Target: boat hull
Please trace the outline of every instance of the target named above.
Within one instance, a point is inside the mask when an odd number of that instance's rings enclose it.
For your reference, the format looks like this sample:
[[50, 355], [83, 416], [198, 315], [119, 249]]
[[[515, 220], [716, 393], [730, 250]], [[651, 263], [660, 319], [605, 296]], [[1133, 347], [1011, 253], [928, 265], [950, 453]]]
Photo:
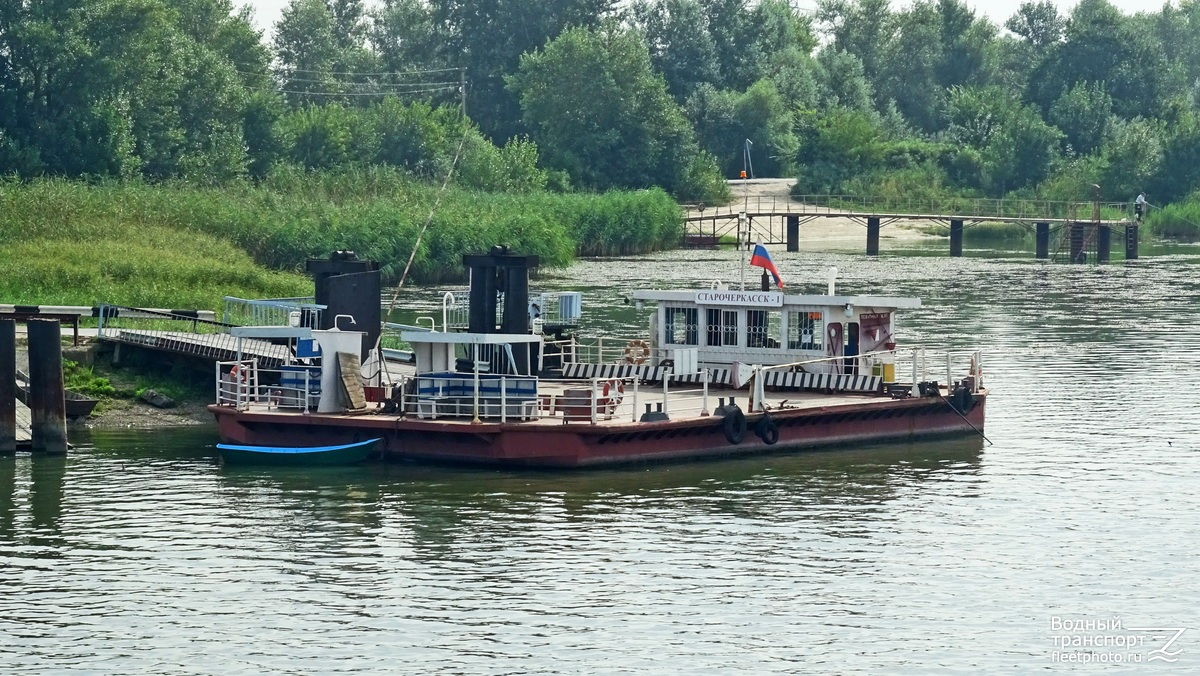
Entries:
[[230, 464], [236, 464], [306, 466], [323, 466], [355, 464], [365, 461], [374, 450], [380, 439], [352, 443], [317, 447], [286, 447], [218, 444], [218, 449], [224, 462]]
[[720, 457], [789, 450], [818, 450], [866, 442], [903, 442], [926, 437], [963, 435], [972, 437], [982, 433], [987, 394], [983, 391], [974, 395], [962, 414], [941, 397], [898, 399], [867, 399], [861, 403], [773, 411], [768, 415], [778, 428], [778, 443], [769, 444], [753, 432], [762, 414], [747, 415], [747, 431], [741, 442], [733, 445], [726, 437], [722, 418], [717, 416], [648, 423], [494, 423], [468, 424], [383, 415], [359, 416], [263, 412], [239, 412], [230, 407], [212, 406], [222, 439], [232, 443], [311, 445], [340, 443], [379, 436], [384, 458], [457, 463], [543, 467], [583, 467], [615, 465], [646, 461]]

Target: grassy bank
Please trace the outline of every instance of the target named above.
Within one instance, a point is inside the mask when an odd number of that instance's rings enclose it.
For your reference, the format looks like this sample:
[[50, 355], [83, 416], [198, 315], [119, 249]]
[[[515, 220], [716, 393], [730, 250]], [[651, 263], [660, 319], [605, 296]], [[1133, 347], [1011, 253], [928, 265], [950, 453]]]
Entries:
[[386, 281], [397, 279], [430, 212], [435, 215], [418, 251], [410, 281], [433, 282], [461, 278], [460, 255], [504, 243], [522, 253], [539, 255], [546, 267], [566, 266], [576, 255], [616, 255], [642, 253], [676, 246], [684, 235], [678, 206], [661, 190], [601, 194], [487, 193], [450, 188], [434, 210], [437, 187], [384, 168], [316, 174], [280, 169], [262, 184], [238, 183], [217, 188], [184, 184], [106, 183], [90, 184], [58, 180], [0, 182], [0, 300], [19, 303], [89, 304], [104, 302], [140, 306], [186, 306], [216, 309], [223, 294], [251, 297], [305, 295], [312, 285], [302, 273], [304, 261], [344, 248], [380, 262]]
[[1146, 215], [1145, 226], [1152, 234], [1161, 237], [1189, 241], [1200, 240], [1200, 198], [1186, 202], [1168, 205], [1152, 210]]

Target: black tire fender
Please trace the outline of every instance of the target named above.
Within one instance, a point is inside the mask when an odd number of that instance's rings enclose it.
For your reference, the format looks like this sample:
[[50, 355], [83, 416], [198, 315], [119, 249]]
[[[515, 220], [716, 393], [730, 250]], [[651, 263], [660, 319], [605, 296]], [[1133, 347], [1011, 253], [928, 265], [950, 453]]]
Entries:
[[723, 429], [725, 437], [730, 444], [737, 445], [741, 443], [747, 431], [747, 424], [745, 415], [739, 408], [734, 408], [726, 413], [723, 419]]
[[779, 430], [778, 426], [769, 415], [765, 415], [756, 423], [755, 432], [766, 445], [775, 445], [779, 440]]

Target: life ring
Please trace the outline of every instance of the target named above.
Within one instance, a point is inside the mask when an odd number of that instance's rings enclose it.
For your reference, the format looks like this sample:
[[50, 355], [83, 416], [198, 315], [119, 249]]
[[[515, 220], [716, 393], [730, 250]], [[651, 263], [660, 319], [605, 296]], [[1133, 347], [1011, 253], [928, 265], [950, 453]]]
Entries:
[[747, 424], [745, 414], [737, 407], [727, 411], [723, 419], [723, 429], [725, 437], [731, 445], [737, 445], [741, 443], [747, 430]]
[[231, 380], [235, 382], [239, 382], [244, 384], [247, 380], [247, 375], [244, 369], [242, 369], [239, 364], [234, 364], [230, 370], [229, 375]]
[[644, 363], [650, 355], [650, 347], [646, 340], [639, 339], [635, 339], [629, 341], [624, 351], [624, 359], [626, 363], [639, 365]]
[[608, 412], [611, 414], [622, 401], [624, 392], [624, 384], [622, 380], [616, 379], [605, 381], [602, 391], [602, 398], [607, 402]]
[[779, 430], [777, 425], [769, 415], [765, 415], [756, 423], [755, 432], [766, 445], [773, 445], [777, 443], [779, 439]]

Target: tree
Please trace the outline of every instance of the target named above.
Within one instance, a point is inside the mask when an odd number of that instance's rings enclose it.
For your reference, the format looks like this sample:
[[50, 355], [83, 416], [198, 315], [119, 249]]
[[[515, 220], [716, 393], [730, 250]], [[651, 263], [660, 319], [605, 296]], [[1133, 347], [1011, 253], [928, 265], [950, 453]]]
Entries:
[[331, 101], [330, 94], [340, 93], [339, 79], [335, 74], [340, 51], [334, 28], [335, 17], [323, 0], [292, 0], [283, 11], [275, 27], [274, 49], [278, 65], [276, 72], [287, 100], [293, 107]]
[[1013, 100], [995, 87], [960, 87], [952, 90], [948, 100], [949, 139], [970, 150], [981, 164], [976, 186], [996, 196], [1037, 183], [1049, 175], [1053, 163], [1057, 158], [1057, 146], [1062, 133], [1043, 121], [1035, 108]]
[[1091, 153], [1102, 145], [1112, 124], [1112, 100], [1102, 83], [1092, 83], [1080, 82], [1062, 95], [1050, 108], [1049, 120], [1063, 131], [1065, 139], [1074, 152], [1081, 154]]
[[1186, 90], [1180, 71], [1171, 68], [1160, 43], [1132, 17], [1126, 17], [1105, 0], [1081, 0], [1072, 13], [1061, 43], [1054, 44], [1034, 70], [1030, 80], [1031, 96], [1045, 111], [1066, 91], [1079, 82], [1104, 82], [1112, 99], [1114, 112], [1125, 119], [1159, 114], [1172, 98]]
[[1059, 14], [1056, 6], [1052, 0], [1041, 0], [1034, 2], [1028, 0], [1021, 4], [1017, 12], [1005, 22], [1005, 28], [1017, 35], [1035, 52], [1040, 52], [1061, 40], [1066, 22]]
[[695, 0], [659, 0], [653, 3], [641, 2], [634, 5], [632, 10], [636, 24], [646, 37], [653, 67], [665, 77], [669, 91], [678, 102], [683, 102], [701, 85], [719, 82], [719, 68], [714, 41], [708, 30], [707, 19], [700, 4]]
[[794, 174], [798, 142], [792, 130], [792, 117], [771, 80], [764, 79], [743, 93], [728, 91], [719, 92], [706, 84], [688, 102], [687, 113], [705, 150], [718, 159], [724, 176], [736, 176], [743, 167], [744, 140], [752, 140], [751, 157], [756, 176], [786, 176]]
[[469, 93], [468, 106], [472, 118], [493, 141], [500, 141], [526, 132], [521, 120], [521, 108], [511, 91], [506, 89], [505, 77], [517, 71], [522, 55], [542, 47], [568, 27], [594, 27], [614, 10], [615, 0], [430, 0], [435, 23], [445, 31], [443, 43], [444, 61], [450, 65], [465, 67]]
[[716, 174], [715, 167], [699, 150], [688, 122], [667, 91], [665, 81], [652, 70], [649, 53], [640, 35], [609, 23], [596, 30], [577, 28], [566, 31], [542, 50], [522, 56], [520, 70], [508, 79], [510, 89], [519, 98], [521, 109], [548, 167], [567, 171], [578, 183], [591, 189], [664, 187], [682, 197], [694, 196], [697, 181], [708, 180], [698, 166], [708, 165], [710, 174]]

